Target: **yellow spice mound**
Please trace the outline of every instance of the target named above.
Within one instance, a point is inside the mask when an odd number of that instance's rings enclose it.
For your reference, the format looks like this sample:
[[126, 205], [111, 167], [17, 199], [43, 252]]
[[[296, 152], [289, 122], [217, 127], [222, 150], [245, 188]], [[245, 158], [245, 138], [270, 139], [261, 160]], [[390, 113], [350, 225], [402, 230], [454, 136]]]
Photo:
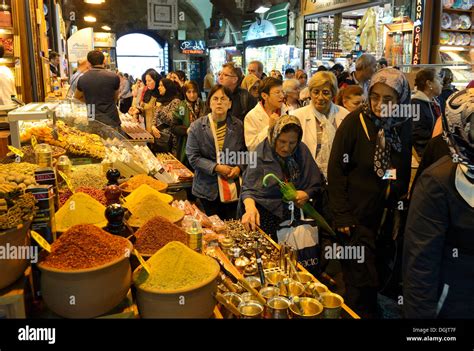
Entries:
[[126, 203], [124, 206], [126, 207], [128, 203], [135, 204], [141, 201], [141, 199], [145, 197], [148, 194], [153, 194], [158, 198], [164, 202], [169, 203], [173, 202], [173, 197], [170, 195], [162, 193], [145, 184], [143, 184], [126, 197]]
[[144, 174], [141, 174], [134, 176], [126, 182], [121, 185], [121, 188], [125, 191], [130, 192], [135, 190], [144, 184], [148, 185], [154, 189], [158, 191], [164, 191], [167, 189], [168, 185], [152, 177], [148, 176]]
[[136, 201], [127, 201], [126, 206], [132, 214], [128, 222], [132, 227], [140, 227], [154, 217], [159, 216], [163, 217], [174, 223], [180, 221], [184, 216], [184, 212], [171, 206], [153, 193], [150, 193], [141, 198], [137, 198]]
[[153, 255], [147, 262], [151, 269], [150, 275], [143, 269], [137, 270], [134, 275], [134, 281], [135, 285], [143, 289], [152, 290], [159, 292], [171, 292], [179, 290], [191, 290], [209, 282], [216, 278], [219, 271], [219, 266], [215, 260], [211, 258], [196, 252], [180, 242], [173, 241], [169, 243]]
[[105, 216], [105, 207], [100, 203], [90, 196], [82, 192], [78, 192], [70, 197], [62, 207], [56, 212], [56, 216], [55, 218], [57, 231], [64, 232], [75, 225], [84, 224], [92, 224], [103, 228], [107, 223]]

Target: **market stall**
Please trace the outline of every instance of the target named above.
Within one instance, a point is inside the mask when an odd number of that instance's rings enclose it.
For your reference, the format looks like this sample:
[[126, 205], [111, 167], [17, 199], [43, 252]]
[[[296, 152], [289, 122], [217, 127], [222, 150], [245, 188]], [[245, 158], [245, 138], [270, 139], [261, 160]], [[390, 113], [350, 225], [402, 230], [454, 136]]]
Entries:
[[340, 63], [345, 66], [347, 62], [346, 56], [352, 53], [355, 57], [365, 52], [378, 57], [383, 57], [384, 28], [383, 24], [391, 14], [389, 5], [384, 7], [384, 1], [330, 1], [323, 3], [316, 3], [309, 1], [303, 1], [303, 12], [305, 16], [304, 65], [306, 71], [312, 75], [320, 65], [330, 66], [335, 63]]
[[[191, 184], [193, 174], [169, 154], [152, 155], [146, 146], [132, 145], [122, 136], [107, 126], [58, 105], [48, 107], [58, 113], [53, 124], [48, 114], [28, 121], [24, 111], [16, 115], [20, 142], [0, 164], [0, 239], [4, 245], [25, 245], [38, 255], [29, 260], [15, 257], [0, 261], [0, 311], [5, 317], [50, 318], [236, 318], [359, 318], [343, 302], [343, 298], [333, 293], [297, 263], [294, 248], [277, 246], [264, 232], [246, 232], [239, 221], [224, 222], [217, 216], [207, 217], [196, 204], [173, 197], [173, 186]], [[18, 299], [24, 299], [26, 307], [17, 304]], [[78, 300], [70, 304], [71, 294]]]
[[265, 13], [261, 14], [257, 21], [244, 21], [242, 28], [242, 33], [245, 49], [245, 65], [254, 60], [262, 62], [264, 66], [264, 72], [268, 74], [273, 70], [277, 70], [283, 72], [288, 68], [297, 69], [301, 67], [301, 50], [294, 46], [288, 45], [288, 15], [289, 3], [283, 3], [272, 7]]

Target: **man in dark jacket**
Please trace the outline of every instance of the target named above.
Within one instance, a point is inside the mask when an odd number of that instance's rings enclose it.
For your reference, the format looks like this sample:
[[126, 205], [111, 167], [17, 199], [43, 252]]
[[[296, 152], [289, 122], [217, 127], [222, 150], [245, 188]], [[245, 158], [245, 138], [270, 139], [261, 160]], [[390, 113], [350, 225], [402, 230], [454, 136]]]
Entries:
[[445, 156], [423, 172], [416, 184], [406, 226], [403, 259], [404, 299], [404, 313], [406, 318], [474, 318], [474, 226], [474, 88], [456, 93], [447, 101], [446, 115], [443, 119], [444, 131], [452, 156]]
[[257, 100], [246, 90], [239, 87], [243, 77], [241, 70], [232, 63], [227, 63], [223, 65], [218, 78], [219, 83], [231, 90], [232, 94], [231, 101], [232, 99], [232, 106], [230, 112], [231, 115], [243, 121], [248, 112], [256, 106]]

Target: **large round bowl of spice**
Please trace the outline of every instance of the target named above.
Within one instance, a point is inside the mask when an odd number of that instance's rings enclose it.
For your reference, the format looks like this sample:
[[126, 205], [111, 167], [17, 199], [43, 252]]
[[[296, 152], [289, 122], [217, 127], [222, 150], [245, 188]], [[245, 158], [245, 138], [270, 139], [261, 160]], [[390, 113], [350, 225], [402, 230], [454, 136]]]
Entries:
[[207, 318], [211, 317], [216, 303], [213, 295], [217, 289], [217, 278], [220, 268], [215, 260], [192, 250], [181, 242], [173, 241], [166, 245], [152, 256], [146, 263], [150, 272], [149, 274], [141, 265], [134, 271], [133, 280], [137, 290], [137, 298], [139, 313], [142, 318]]
[[24, 194], [16, 186], [11, 186], [6, 190], [6, 186], [2, 184], [0, 191], [0, 290], [12, 284], [23, 275], [25, 270], [28, 266], [30, 261], [35, 259], [30, 246], [30, 239], [28, 235], [31, 222], [35, 212], [35, 200], [33, 194]]
[[127, 239], [112, 235], [93, 225], [75, 225], [62, 234], [51, 246], [51, 253], [43, 251], [38, 266], [41, 271], [41, 287], [43, 298], [49, 309], [60, 316], [68, 318], [90, 318], [99, 316], [108, 312], [118, 305], [125, 297], [131, 285], [131, 270], [129, 258], [132, 250], [132, 245]]

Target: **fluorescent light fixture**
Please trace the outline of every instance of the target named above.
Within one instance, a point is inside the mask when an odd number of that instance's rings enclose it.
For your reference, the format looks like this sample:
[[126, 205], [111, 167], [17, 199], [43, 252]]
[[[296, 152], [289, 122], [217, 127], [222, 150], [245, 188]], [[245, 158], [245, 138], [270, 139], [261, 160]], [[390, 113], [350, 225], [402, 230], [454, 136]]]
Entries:
[[96, 18], [92, 16], [85, 16], [84, 19], [86, 22], [96, 22]]
[[470, 49], [460, 46], [441, 46], [440, 49], [440, 51], [467, 51]]
[[105, 0], [84, 0], [85, 3], [92, 4], [100, 4], [105, 3]]
[[255, 13], [262, 14], [263, 14], [269, 11], [270, 9], [270, 7], [264, 6], [260, 6], [259, 8], [255, 10]]
[[107, 31], [111, 31], [111, 27], [110, 27], [106, 25], [105, 25], [101, 27], [102, 29]]

